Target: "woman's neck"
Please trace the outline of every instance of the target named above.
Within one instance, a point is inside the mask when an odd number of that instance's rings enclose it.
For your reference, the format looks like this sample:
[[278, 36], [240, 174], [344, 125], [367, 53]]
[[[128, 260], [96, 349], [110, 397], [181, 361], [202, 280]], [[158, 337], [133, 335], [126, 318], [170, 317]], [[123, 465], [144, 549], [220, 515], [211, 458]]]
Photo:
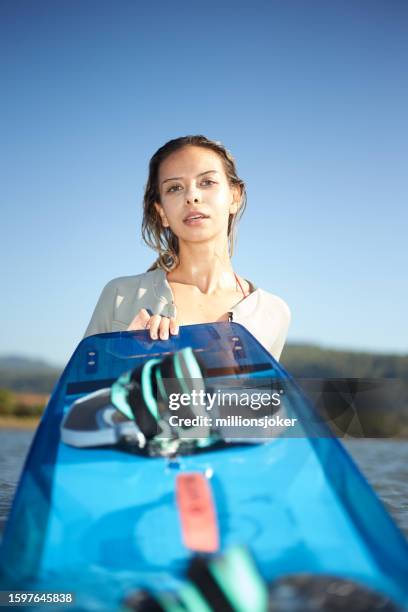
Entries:
[[179, 265], [166, 275], [169, 281], [181, 283], [196, 286], [203, 294], [211, 294], [228, 289], [234, 289], [236, 285], [236, 281], [231, 261], [228, 250], [228, 243], [222, 249], [211, 247], [208, 243], [196, 244], [189, 243], [188, 245], [180, 244], [179, 259]]

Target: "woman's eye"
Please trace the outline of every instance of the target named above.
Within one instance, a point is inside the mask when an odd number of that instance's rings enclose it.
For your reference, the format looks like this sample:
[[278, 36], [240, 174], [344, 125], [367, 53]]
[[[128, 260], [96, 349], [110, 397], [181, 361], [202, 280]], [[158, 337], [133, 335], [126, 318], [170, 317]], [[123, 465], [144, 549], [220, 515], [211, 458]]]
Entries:
[[[166, 191], [168, 192], [166, 193], [179, 191], [179, 190], [183, 188], [179, 185], [173, 185]], [[214, 181], [210, 179], [205, 179], [200, 183], [209, 185], [211, 184], [215, 184], [215, 181]]]

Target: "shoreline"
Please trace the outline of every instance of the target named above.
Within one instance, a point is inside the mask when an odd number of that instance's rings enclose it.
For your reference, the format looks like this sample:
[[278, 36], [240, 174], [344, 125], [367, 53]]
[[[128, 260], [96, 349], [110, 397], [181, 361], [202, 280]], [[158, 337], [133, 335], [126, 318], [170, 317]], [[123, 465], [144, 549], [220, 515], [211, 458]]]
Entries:
[[40, 421], [40, 418], [34, 417], [22, 417], [4, 416], [0, 416], [0, 430], [5, 429], [12, 429], [27, 430], [34, 431], [37, 427]]

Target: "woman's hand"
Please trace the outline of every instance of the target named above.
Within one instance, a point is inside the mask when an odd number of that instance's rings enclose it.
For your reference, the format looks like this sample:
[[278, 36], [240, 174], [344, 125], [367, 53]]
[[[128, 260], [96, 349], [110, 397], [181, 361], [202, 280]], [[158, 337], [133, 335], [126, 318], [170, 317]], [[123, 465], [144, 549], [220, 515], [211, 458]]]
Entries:
[[127, 331], [135, 330], [148, 329], [150, 330], [150, 335], [152, 339], [160, 339], [165, 340], [169, 338], [169, 332], [174, 335], [178, 334], [179, 330], [179, 326], [175, 318], [164, 317], [157, 315], [150, 316], [146, 309], [141, 309], [137, 315], [134, 318], [127, 329]]

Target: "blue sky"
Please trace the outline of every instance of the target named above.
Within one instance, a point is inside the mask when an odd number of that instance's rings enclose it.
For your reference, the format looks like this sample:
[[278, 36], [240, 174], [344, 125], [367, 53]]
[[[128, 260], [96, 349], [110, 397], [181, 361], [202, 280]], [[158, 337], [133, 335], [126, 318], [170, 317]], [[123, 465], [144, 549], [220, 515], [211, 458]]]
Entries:
[[234, 269], [260, 287], [284, 298], [293, 312], [289, 341], [308, 341], [332, 347], [406, 353], [408, 337], [406, 252], [407, 214], [408, 3], [371, 0], [210, 2], [180, 1], [147, 3], [125, 0], [74, 0], [44, 1], [2, 0], [0, 7], [1, 125], [0, 194], [3, 213], [1, 252], [3, 288], [0, 354], [21, 353], [64, 364], [82, 337], [102, 287], [113, 277], [144, 272], [155, 257], [140, 239], [141, 205], [149, 158], [166, 140], [188, 134], [202, 134], [223, 142], [236, 158], [238, 171], [247, 184], [248, 206], [241, 221]]

